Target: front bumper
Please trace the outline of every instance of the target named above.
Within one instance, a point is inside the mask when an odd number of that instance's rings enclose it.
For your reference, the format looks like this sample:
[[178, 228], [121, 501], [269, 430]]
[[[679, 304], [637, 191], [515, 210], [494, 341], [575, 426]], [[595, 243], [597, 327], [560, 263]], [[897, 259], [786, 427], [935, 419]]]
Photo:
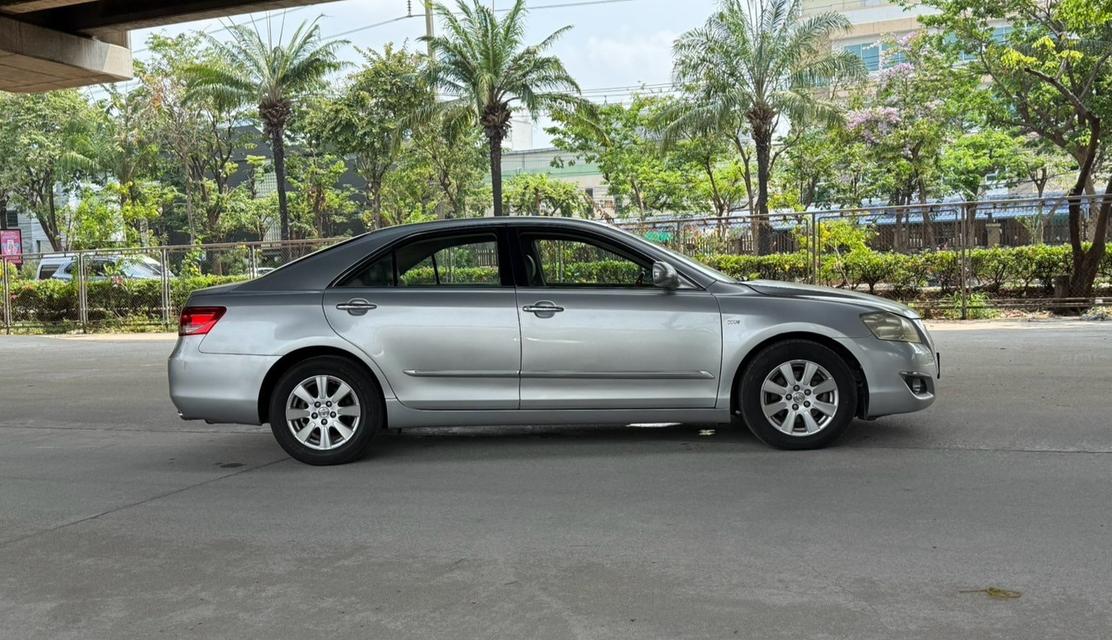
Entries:
[[[842, 343], [856, 356], [864, 371], [868, 390], [868, 400], [864, 417], [873, 418], [893, 414], [913, 412], [928, 408], [934, 402], [936, 395], [935, 381], [939, 373], [937, 355], [929, 342], [922, 344], [879, 340], [871, 337], [867, 338], [843, 339]], [[918, 392], [911, 389], [917, 387]]]
[[263, 381], [270, 368], [279, 360], [279, 356], [262, 356], [202, 353], [199, 348], [205, 336], [181, 336], [168, 362], [169, 388], [171, 400], [184, 420], [202, 419], [211, 422], [227, 423], [260, 424], [258, 401]]

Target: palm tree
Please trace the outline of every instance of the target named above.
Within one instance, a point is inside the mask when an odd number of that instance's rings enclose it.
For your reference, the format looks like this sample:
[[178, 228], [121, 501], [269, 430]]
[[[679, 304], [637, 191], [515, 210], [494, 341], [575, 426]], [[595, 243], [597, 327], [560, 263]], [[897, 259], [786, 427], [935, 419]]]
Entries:
[[839, 13], [826, 12], [804, 18], [801, 0], [721, 0], [720, 8], [703, 26], [684, 33], [674, 45], [676, 80], [700, 106], [679, 117], [679, 127], [686, 128], [685, 118], [711, 123], [721, 123], [734, 134], [744, 122], [754, 143], [757, 168], [756, 218], [759, 252], [765, 254], [771, 249], [771, 229], [768, 223], [768, 185], [775, 157], [772, 152], [773, 136], [783, 116], [792, 119], [836, 120], [841, 113], [832, 101], [821, 98], [816, 90], [836, 81], [863, 77], [865, 69], [860, 59], [847, 51], [832, 51], [829, 44], [831, 37], [850, 28], [848, 20]]
[[347, 42], [339, 40], [322, 42], [318, 20], [299, 25], [287, 43], [282, 43], [282, 33], [275, 41], [268, 22], [266, 38], [253, 26], [231, 24], [227, 29], [231, 37], [226, 43], [207, 36], [215, 55], [213, 61], [191, 66], [187, 71], [191, 93], [211, 96], [228, 104], [243, 105], [256, 105], [263, 129], [271, 144], [277, 187], [281, 235], [282, 240], [290, 240], [290, 227], [287, 201], [284, 133], [293, 113], [295, 100], [320, 87], [328, 74], [340, 69], [342, 64], [336, 57], [336, 50]]
[[523, 46], [526, 12], [524, 0], [517, 0], [501, 21], [492, 9], [474, 1], [458, 0], [457, 15], [441, 4], [434, 9], [446, 28], [446, 35], [426, 38], [431, 56], [428, 72], [431, 85], [450, 98], [436, 105], [451, 127], [480, 126], [489, 142], [489, 150], [494, 212], [496, 216], [503, 215], [501, 164], [502, 143], [508, 132], [514, 104], [518, 103], [535, 118], [541, 110], [576, 103], [579, 87], [556, 56], [542, 55], [570, 26], [562, 27], [534, 46]]

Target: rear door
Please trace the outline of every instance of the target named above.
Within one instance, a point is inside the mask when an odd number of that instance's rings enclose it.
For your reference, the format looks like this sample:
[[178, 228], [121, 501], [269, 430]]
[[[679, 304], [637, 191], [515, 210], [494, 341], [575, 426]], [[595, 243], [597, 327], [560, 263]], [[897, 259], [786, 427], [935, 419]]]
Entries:
[[675, 291], [652, 286], [652, 260], [628, 248], [585, 232], [557, 230], [546, 231], [524, 228], [517, 234], [516, 253], [520, 256], [519, 271], [521, 278], [517, 301], [522, 333], [521, 409], [668, 408], [709, 408], [716, 405], [721, 360], [721, 318], [716, 298], [690, 283]]
[[518, 408], [518, 377], [520, 369], [520, 336], [515, 295], [506, 257], [506, 245], [501, 228], [428, 234], [406, 240], [357, 269], [324, 294], [324, 311], [336, 333], [360, 347], [383, 371], [400, 402], [412, 408], [437, 410], [510, 409]]

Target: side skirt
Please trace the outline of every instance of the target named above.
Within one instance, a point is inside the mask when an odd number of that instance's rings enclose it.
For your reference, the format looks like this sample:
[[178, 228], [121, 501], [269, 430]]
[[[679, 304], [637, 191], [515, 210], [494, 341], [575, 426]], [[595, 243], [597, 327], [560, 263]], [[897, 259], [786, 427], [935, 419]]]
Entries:
[[636, 423], [657, 423], [668, 422], [706, 424], [730, 422], [729, 410], [719, 409], [603, 409], [569, 410], [479, 410], [470, 411], [426, 410], [413, 409], [403, 405], [395, 399], [387, 399], [386, 403], [387, 413], [387, 427], [394, 428], [453, 426], [556, 425], [561, 424], [620, 425]]

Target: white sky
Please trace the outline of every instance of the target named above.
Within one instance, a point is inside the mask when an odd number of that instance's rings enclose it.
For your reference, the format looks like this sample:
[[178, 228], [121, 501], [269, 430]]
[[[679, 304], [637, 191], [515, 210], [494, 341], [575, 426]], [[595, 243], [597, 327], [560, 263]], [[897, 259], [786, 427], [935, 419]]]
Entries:
[[[528, 0], [527, 6], [533, 7], [528, 16], [528, 42], [536, 42], [561, 26], [574, 25], [571, 31], [553, 49], [591, 100], [618, 102], [627, 99], [632, 87], [669, 83], [671, 74], [671, 44], [680, 33], [704, 22], [714, 8], [716, 0], [628, 0], [597, 4], [601, 0]], [[409, 2], [405, 0], [343, 0], [272, 12], [235, 16], [229, 19], [240, 24], [252, 18], [263, 27], [268, 15], [276, 29], [284, 18], [290, 31], [301, 21], [321, 16], [321, 32], [327, 37], [406, 16]], [[424, 17], [413, 17], [341, 36], [351, 42], [342, 55], [353, 62], [359, 59], [354, 47], [379, 49], [387, 42], [419, 48], [424, 46], [416, 39], [424, 34]], [[170, 35], [187, 31], [206, 30], [218, 37], [228, 19], [200, 21], [132, 32], [132, 46], [138, 58], [142, 59], [145, 40], [151, 32], [160, 32]], [[547, 146], [547, 140], [541, 131], [543, 123], [534, 130], [534, 146]], [[423, 0], [412, 0], [413, 14], [422, 15]], [[496, 9], [509, 8], [513, 0], [493, 0]], [[577, 6], [541, 8], [545, 5], [584, 3]]]

